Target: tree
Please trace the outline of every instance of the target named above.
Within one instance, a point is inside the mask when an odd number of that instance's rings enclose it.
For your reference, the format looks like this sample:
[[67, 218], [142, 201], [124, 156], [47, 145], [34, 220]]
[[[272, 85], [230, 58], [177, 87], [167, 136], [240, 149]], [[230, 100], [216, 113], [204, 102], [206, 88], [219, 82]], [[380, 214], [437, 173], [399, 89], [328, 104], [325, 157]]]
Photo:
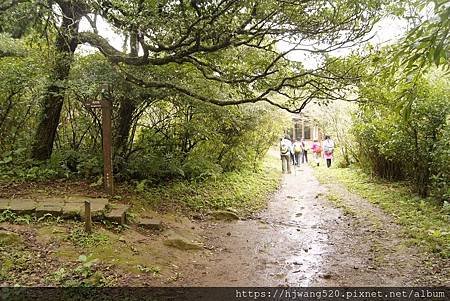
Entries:
[[[448, 125], [450, 113], [449, 100], [449, 77], [440, 69], [435, 67], [431, 68], [425, 73], [418, 74], [413, 84], [405, 79], [406, 75], [403, 68], [398, 68], [397, 74], [393, 74], [387, 69], [377, 70], [383, 67], [388, 56], [386, 50], [373, 55], [372, 65], [368, 68], [359, 85], [359, 92], [362, 99], [366, 101], [360, 103], [356, 116], [354, 131], [360, 150], [359, 154], [360, 158], [359, 162], [378, 176], [391, 180], [406, 179], [411, 181], [420, 196], [426, 197], [433, 193], [438, 199], [444, 199], [448, 194], [448, 187], [447, 183], [450, 175], [447, 167], [450, 153], [448, 148], [448, 144], [445, 140], [449, 129]], [[408, 105], [404, 106], [403, 98], [407, 99]]]
[[[43, 112], [34, 140], [32, 154], [35, 159], [46, 159], [50, 157], [64, 97], [65, 86], [74, 52], [79, 44], [86, 43], [100, 50], [127, 80], [142, 87], [164, 91], [168, 90], [208, 103], [223, 106], [247, 103], [265, 102], [292, 112], [299, 112], [310, 102], [344, 97], [339, 90], [354, 79], [344, 73], [338, 74], [329, 71], [327, 63], [316, 70], [305, 70], [300, 64], [288, 61], [286, 56], [293, 51], [300, 50], [323, 55], [333, 50], [357, 44], [364, 39], [379, 15], [383, 1], [365, 0], [318, 0], [295, 1], [253, 0], [237, 1], [230, 0], [176, 1], [165, 0], [155, 1], [130, 0], [126, 1], [106, 0], [70, 0], [42, 1], [28, 0], [18, 1], [10, 0], [2, 9], [14, 9], [18, 2], [35, 5], [47, 9], [46, 19], [42, 13], [41, 23], [50, 23], [55, 31], [55, 57], [53, 79], [48, 88], [42, 104]], [[96, 16], [100, 16], [120, 33], [129, 35], [136, 44], [127, 51], [120, 51], [112, 47], [96, 26]], [[94, 30], [79, 32], [79, 23], [82, 17], [89, 19]], [[276, 48], [277, 41], [290, 41], [293, 45], [292, 49], [280, 53]], [[161, 69], [174, 70], [167, 77], [158, 77]], [[217, 92], [205, 91], [205, 86]], [[229, 93], [222, 93], [224, 85]], [[298, 89], [302, 93], [293, 93]]]
[[[416, 16], [410, 16], [410, 19], [413, 19], [415, 23], [412, 28], [403, 39], [394, 54], [394, 62], [400, 61], [407, 73], [414, 75], [420, 75], [419, 73], [425, 71], [430, 65], [441, 66], [448, 69], [450, 66], [449, 62], [450, 54], [450, 7], [447, 0], [415, 0], [410, 4], [415, 7], [418, 12]], [[428, 6], [432, 6], [432, 16], [428, 18], [417, 16], [421, 11], [425, 10]]]
[[42, 114], [36, 132], [32, 147], [32, 159], [43, 160], [50, 158], [53, 148], [53, 144], [59, 122], [64, 99], [65, 89], [65, 82], [68, 78], [74, 54], [78, 44], [77, 39], [77, 34], [81, 18], [86, 12], [82, 3], [70, 0], [55, 0], [62, 12], [61, 20], [61, 24], [58, 28], [54, 46], [55, 50], [52, 74], [50, 83], [45, 92], [42, 102]]
[[2, 34], [0, 32], [0, 60], [1, 58], [10, 57], [19, 57], [24, 56], [24, 49], [23, 45], [10, 37], [8, 35]]

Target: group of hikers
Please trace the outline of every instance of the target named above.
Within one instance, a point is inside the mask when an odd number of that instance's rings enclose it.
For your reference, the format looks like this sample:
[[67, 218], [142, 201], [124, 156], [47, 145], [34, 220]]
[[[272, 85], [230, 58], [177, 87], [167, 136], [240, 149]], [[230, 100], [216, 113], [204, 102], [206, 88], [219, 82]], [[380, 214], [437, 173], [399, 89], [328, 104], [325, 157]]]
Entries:
[[310, 148], [309, 143], [302, 138], [300, 141], [296, 140], [291, 141], [290, 136], [286, 134], [280, 141], [280, 152], [282, 163], [282, 173], [291, 173], [291, 165], [298, 166], [302, 163], [308, 163], [308, 151], [311, 150], [316, 164], [318, 166], [320, 165], [320, 161], [322, 157], [326, 160], [327, 167], [329, 168], [331, 165], [331, 161], [333, 158], [334, 147], [334, 143], [330, 136], [326, 135], [325, 139], [321, 145], [318, 140], [314, 140]]

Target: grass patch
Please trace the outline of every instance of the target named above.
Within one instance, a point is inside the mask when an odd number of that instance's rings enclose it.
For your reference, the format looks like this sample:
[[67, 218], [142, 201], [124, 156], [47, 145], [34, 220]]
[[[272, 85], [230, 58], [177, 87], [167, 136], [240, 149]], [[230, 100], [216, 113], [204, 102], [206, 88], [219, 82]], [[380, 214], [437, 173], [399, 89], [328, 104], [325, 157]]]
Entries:
[[4, 232], [0, 230], [0, 247], [3, 247], [9, 245], [15, 245], [20, 243], [21, 241], [21, 239], [18, 234], [11, 232]]
[[370, 202], [377, 205], [394, 217], [398, 224], [402, 225], [405, 232], [410, 239], [412, 244], [423, 247], [428, 251], [439, 254], [442, 258], [450, 258], [450, 212], [431, 199], [423, 199], [416, 196], [405, 186], [400, 183], [391, 183], [371, 178], [369, 176], [358, 170], [346, 168], [326, 168], [325, 167], [315, 168], [315, 173], [319, 181], [323, 183], [328, 183], [339, 182], [345, 185], [349, 191], [356, 193]]
[[44, 279], [49, 283], [54, 283], [59, 286], [66, 287], [100, 287], [111, 286], [115, 284], [115, 279], [111, 276], [104, 276], [101, 270], [97, 269], [97, 259], [89, 257], [85, 255], [80, 255], [78, 258], [78, 263], [76, 267], [62, 267], [55, 271]]
[[344, 201], [338, 196], [334, 194], [330, 193], [326, 195], [326, 197], [328, 201], [329, 201], [334, 204], [335, 207], [340, 208], [343, 212], [344, 215], [355, 217], [357, 216], [357, 214], [353, 209], [346, 205]]
[[80, 226], [75, 226], [69, 233], [67, 238], [73, 245], [81, 247], [94, 247], [108, 242], [110, 238], [106, 235], [102, 233], [95, 232], [91, 234], [86, 233], [84, 229]]
[[39, 217], [35, 214], [29, 214], [23, 215], [17, 214], [9, 210], [4, 210], [0, 212], [0, 222], [8, 222], [14, 224], [27, 224], [27, 225], [35, 223], [43, 223], [47, 224], [58, 223], [64, 222], [62, 218], [58, 216], [54, 216], [48, 213], [43, 215]]
[[154, 275], [152, 276], [156, 276], [159, 275], [161, 269], [160, 268], [156, 266], [152, 266], [148, 267], [144, 265], [137, 265], [137, 269], [142, 272], [146, 273], [150, 273]]
[[141, 193], [136, 201], [146, 207], [156, 208], [160, 206], [169, 205], [182, 205], [196, 211], [234, 209], [241, 215], [248, 215], [265, 207], [267, 203], [268, 196], [278, 189], [281, 177], [280, 163], [278, 158], [268, 155], [265, 159], [261, 168], [256, 171], [245, 171], [225, 173], [217, 177], [208, 179], [202, 182], [184, 181], [175, 182], [164, 186], [152, 187], [147, 188]]

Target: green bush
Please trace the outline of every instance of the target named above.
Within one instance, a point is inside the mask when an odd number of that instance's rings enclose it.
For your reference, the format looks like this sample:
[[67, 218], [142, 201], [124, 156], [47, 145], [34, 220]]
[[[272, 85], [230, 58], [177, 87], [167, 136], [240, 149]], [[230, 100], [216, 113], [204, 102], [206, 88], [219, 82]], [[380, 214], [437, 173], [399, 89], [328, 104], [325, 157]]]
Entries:
[[[76, 57], [71, 68], [69, 80], [64, 84], [67, 88], [51, 159], [46, 162], [33, 162], [29, 160], [34, 133], [31, 129], [35, 129], [39, 120], [39, 104], [48, 84], [50, 76], [42, 58], [31, 52], [26, 58], [5, 58], [0, 61], [0, 107], [9, 109], [0, 113], [0, 179], [43, 180], [57, 178], [98, 178], [103, 172], [101, 118], [100, 110], [89, 107], [89, 103], [102, 97], [112, 101], [112, 136], [114, 173], [118, 180], [133, 181], [145, 180], [149, 183], [156, 183], [174, 179], [185, 179], [202, 180], [228, 172], [250, 169], [257, 169], [261, 159], [281, 131], [280, 114], [273, 108], [267, 105], [258, 104], [223, 107], [215, 106], [167, 91], [139, 88], [126, 81], [108, 61], [98, 54]], [[106, 82], [111, 83], [100, 95], [100, 88]]]
[[446, 123], [442, 130], [439, 134], [442, 138], [436, 143], [434, 152], [431, 154], [432, 160], [430, 168], [433, 172], [431, 176], [432, 190], [432, 195], [442, 201], [446, 200], [450, 202], [450, 134], [450, 116], [448, 116]]
[[359, 144], [359, 161], [364, 168], [381, 177], [391, 180], [405, 179], [410, 181], [420, 196], [426, 197], [431, 194], [441, 200], [448, 199], [448, 184], [450, 175], [449, 164], [450, 157], [449, 130], [450, 102], [449, 77], [437, 70], [418, 79], [413, 85], [409, 84], [398, 90], [390, 88], [393, 84], [393, 77], [388, 76], [369, 80], [361, 91], [368, 102], [361, 104], [357, 113], [353, 130]]
[[[154, 183], [164, 180], [176, 178], [202, 180], [212, 177], [216, 177], [222, 173], [247, 169], [256, 168], [280, 131], [278, 118], [274, 118], [273, 111], [264, 107], [257, 108], [245, 106], [231, 108], [209, 107], [205, 108], [204, 104], [189, 103], [173, 106], [169, 104], [163, 105], [160, 114], [169, 114], [166, 110], [173, 111], [173, 119], [167, 119], [167, 124], [160, 124], [140, 129], [135, 145], [135, 151], [128, 159], [124, 168], [121, 172], [125, 179], [147, 180]], [[179, 118], [187, 111], [189, 112], [189, 118]]]

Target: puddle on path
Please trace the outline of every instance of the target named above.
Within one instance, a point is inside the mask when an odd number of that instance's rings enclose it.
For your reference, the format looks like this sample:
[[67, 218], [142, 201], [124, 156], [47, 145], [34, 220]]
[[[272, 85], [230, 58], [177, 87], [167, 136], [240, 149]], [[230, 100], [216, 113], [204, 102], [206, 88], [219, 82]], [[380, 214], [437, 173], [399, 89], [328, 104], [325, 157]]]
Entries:
[[206, 273], [202, 274], [194, 271], [184, 281], [186, 285], [217, 286], [305, 286], [311, 285], [316, 277], [320, 274], [325, 254], [332, 251], [333, 246], [329, 244], [326, 223], [336, 219], [339, 214], [338, 210], [325, 206], [321, 200], [315, 196], [319, 193], [323, 193], [323, 189], [312, 175], [312, 170], [308, 167], [303, 167], [295, 173], [284, 177], [281, 189], [274, 195], [267, 208], [254, 219], [229, 223], [203, 224], [204, 233], [202, 235], [207, 238], [206, 244], [214, 246], [214, 250], [202, 259]]

